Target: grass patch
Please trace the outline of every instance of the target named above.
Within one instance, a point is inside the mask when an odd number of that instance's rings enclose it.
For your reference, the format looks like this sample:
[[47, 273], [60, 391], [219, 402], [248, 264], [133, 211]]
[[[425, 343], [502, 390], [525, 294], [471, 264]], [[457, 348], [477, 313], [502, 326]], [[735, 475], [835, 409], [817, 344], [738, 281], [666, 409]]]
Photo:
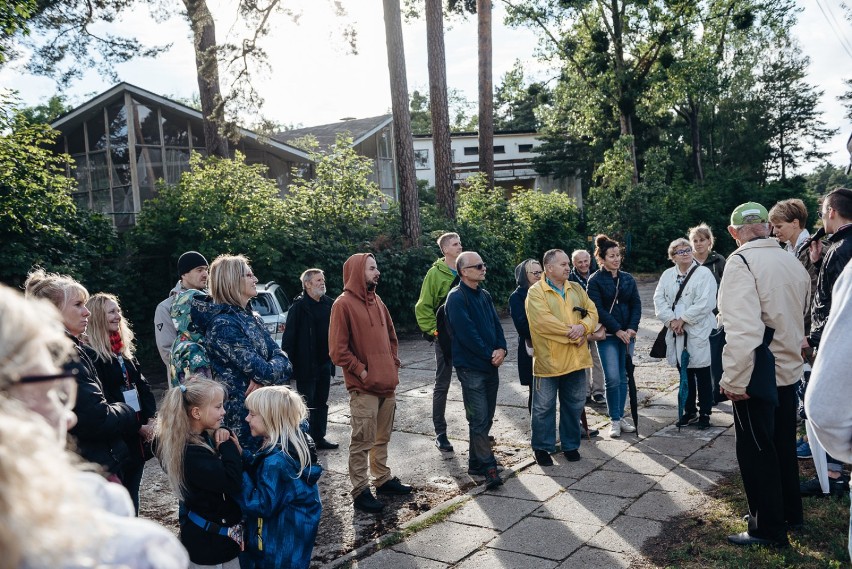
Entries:
[[[648, 541], [642, 551], [646, 559], [633, 567], [659, 567], [684, 569], [731, 568], [780, 569], [784, 568], [809, 569], [836, 569], [850, 567], [847, 546], [850, 501], [848, 495], [841, 498], [803, 498], [805, 526], [802, 530], [789, 533], [791, 547], [778, 550], [760, 547], [754, 548], [739, 547], [728, 544], [725, 538], [731, 534], [747, 531], [747, 524], [741, 519], [748, 510], [741, 478], [738, 472], [724, 479], [707, 494], [708, 498], [702, 506], [665, 524], [661, 535]], [[813, 469], [802, 467], [802, 473], [807, 478], [813, 475]]]
[[377, 551], [397, 544], [401, 542], [406, 538], [435, 524], [442, 522], [468, 502], [468, 500], [461, 500], [419, 522], [413, 524], [403, 529], [391, 533], [385, 536], [377, 546]]

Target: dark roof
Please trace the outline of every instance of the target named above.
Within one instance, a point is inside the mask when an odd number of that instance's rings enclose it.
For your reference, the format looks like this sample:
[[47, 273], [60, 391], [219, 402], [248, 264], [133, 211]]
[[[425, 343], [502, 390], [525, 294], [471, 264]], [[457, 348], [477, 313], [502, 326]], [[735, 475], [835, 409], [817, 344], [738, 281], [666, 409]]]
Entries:
[[316, 138], [322, 150], [334, 143], [338, 134], [347, 132], [353, 137], [353, 144], [357, 144], [387, 125], [392, 121], [392, 114], [360, 119], [355, 119], [279, 132], [271, 137], [275, 140], [284, 143], [309, 135]]

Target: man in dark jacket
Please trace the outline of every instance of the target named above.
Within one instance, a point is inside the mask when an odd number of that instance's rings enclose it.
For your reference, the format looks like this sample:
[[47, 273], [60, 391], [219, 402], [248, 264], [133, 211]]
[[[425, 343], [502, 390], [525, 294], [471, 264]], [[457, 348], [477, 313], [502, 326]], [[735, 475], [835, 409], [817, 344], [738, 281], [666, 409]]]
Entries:
[[[820, 216], [830, 244], [824, 252], [821, 240], [813, 240], [810, 246], [810, 259], [818, 269], [817, 283], [811, 306], [811, 325], [810, 332], [801, 345], [803, 349], [815, 348], [818, 359], [821, 338], [828, 319], [832, 304], [832, 293], [835, 283], [852, 256], [852, 190], [837, 187], [824, 198], [820, 211]], [[843, 474], [842, 464], [832, 456], [827, 456], [829, 484], [830, 493], [840, 494], [845, 492], [850, 478]], [[823, 492], [817, 476], [799, 485], [802, 496], [822, 496]]]
[[282, 348], [287, 353], [293, 367], [293, 374], [298, 392], [304, 396], [309, 412], [310, 434], [314, 440], [317, 449], [336, 449], [340, 445], [326, 440], [328, 409], [327, 404], [333, 367], [329, 356], [328, 331], [333, 300], [327, 296], [324, 274], [321, 269], [313, 268], [304, 271], [300, 277], [303, 291], [293, 302], [287, 314], [286, 325], [282, 340]]
[[496, 407], [496, 400], [499, 383], [498, 369], [507, 355], [507, 345], [502, 328], [490, 295], [479, 286], [486, 276], [486, 267], [481, 258], [476, 252], [463, 252], [457, 259], [457, 270], [462, 281], [447, 294], [446, 313], [452, 335], [453, 364], [462, 387], [463, 400], [469, 425], [469, 473], [486, 477], [485, 486], [491, 488], [502, 484], [489, 440], [489, 433]]
[[[604, 405], [606, 401], [604, 395], [604, 374], [596, 342], [587, 342], [592, 358], [593, 366], [586, 369], [586, 379], [589, 386], [587, 398], [596, 405]], [[585, 249], [579, 249], [572, 252], [571, 257], [572, 268], [567, 280], [579, 283], [584, 290], [588, 290], [588, 279], [596, 269], [592, 267], [592, 257]]]

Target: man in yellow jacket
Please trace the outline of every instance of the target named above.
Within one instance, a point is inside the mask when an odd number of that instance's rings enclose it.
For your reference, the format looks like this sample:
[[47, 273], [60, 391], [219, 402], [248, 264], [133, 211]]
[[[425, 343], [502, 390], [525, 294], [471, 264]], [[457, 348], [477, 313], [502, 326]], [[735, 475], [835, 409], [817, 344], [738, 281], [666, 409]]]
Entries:
[[531, 417], [532, 445], [537, 463], [543, 467], [554, 464], [549, 454], [555, 451], [555, 434], [554, 429], [557, 393], [560, 406], [559, 432], [562, 450], [568, 461], [580, 460], [579, 450], [581, 435], [580, 417], [586, 400], [586, 369], [592, 367], [592, 360], [586, 344], [586, 336], [593, 332], [598, 322], [597, 309], [581, 285], [568, 280], [571, 268], [570, 259], [563, 250], [554, 249], [546, 252], [542, 258], [546, 276], [530, 287], [526, 302], [526, 307], [533, 347], [533, 374], [534, 378]]

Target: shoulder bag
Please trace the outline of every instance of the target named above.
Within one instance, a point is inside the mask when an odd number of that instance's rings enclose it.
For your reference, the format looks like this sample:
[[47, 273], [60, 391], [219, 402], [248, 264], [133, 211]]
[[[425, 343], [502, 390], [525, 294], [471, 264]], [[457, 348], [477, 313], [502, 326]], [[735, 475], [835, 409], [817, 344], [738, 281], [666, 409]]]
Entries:
[[[649, 355], [654, 358], [665, 358], [667, 354], [667, 350], [666, 337], [668, 329], [668, 326], [663, 326], [654, 342]], [[672, 304], [672, 309], [673, 311], [683, 292], [687, 283], [690, 279], [692, 275], [698, 267], [698, 265], [694, 265], [687, 275], [677, 291], [676, 296]]]

